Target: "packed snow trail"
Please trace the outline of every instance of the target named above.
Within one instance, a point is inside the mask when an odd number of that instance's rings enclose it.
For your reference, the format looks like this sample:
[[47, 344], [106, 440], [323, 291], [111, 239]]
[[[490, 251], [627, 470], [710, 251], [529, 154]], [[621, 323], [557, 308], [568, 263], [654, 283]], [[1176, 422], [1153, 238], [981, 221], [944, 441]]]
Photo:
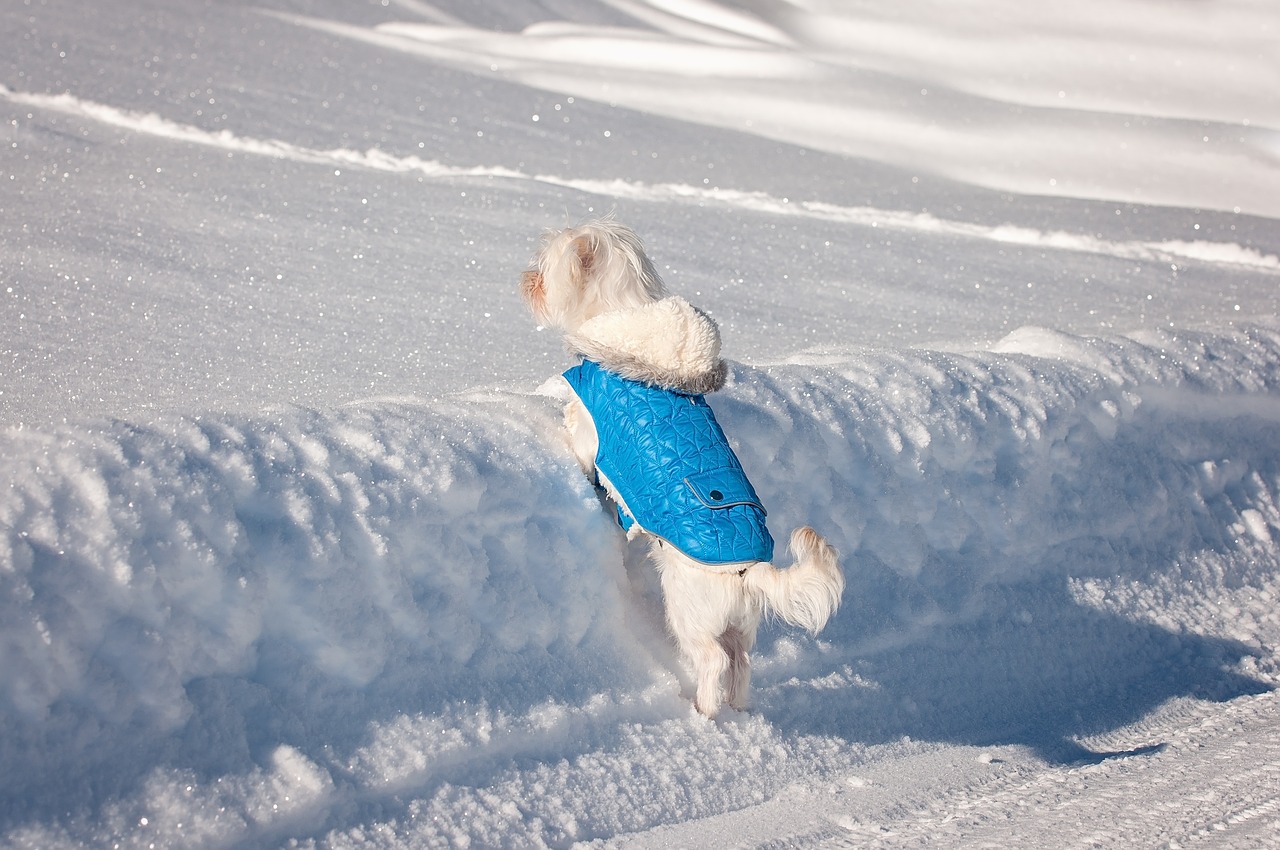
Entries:
[[854, 770], [811, 785], [789, 789], [768, 802], [710, 818], [660, 827], [614, 841], [611, 845], [634, 850], [700, 846], [708, 835], [750, 835], [749, 847], [789, 846], [881, 850], [894, 848], [1117, 847], [1213, 848], [1217, 850], [1253, 850], [1280, 844], [1280, 743], [1273, 732], [1280, 721], [1280, 697], [1271, 692], [1221, 705], [1180, 699], [1141, 723], [1115, 730], [1096, 742], [1115, 752], [1109, 758], [1046, 766], [1017, 747], [969, 747], [933, 749], [870, 760]]
[[761, 805], [793, 785], [846, 775], [879, 758], [929, 752], [941, 745], [1017, 748], [1049, 766], [1105, 757], [1095, 743], [1175, 700], [1231, 700], [1265, 692], [1277, 682], [1280, 504], [1280, 330], [1261, 326], [1241, 331], [1085, 339], [1028, 327], [987, 353], [892, 352], [733, 370], [729, 387], [711, 399], [779, 529], [810, 521], [844, 552], [849, 581], [844, 608], [817, 642], [776, 626], [765, 630], [756, 667], [757, 713], [712, 725], [692, 717], [663, 633], [650, 570], [621, 538], [562, 444], [555, 380], [536, 393], [471, 395], [448, 403], [370, 402], [331, 412], [288, 410], [252, 417], [171, 418], [147, 427], [107, 420], [44, 431], [8, 429], [0, 459], [11, 487], [0, 495], [4, 744], [0, 805], [10, 841], [50, 847], [162, 841], [168, 846], [272, 845], [312, 837], [322, 846], [358, 846], [376, 832], [395, 847], [455, 843], [563, 846]]
[[[929, 801], [891, 824], [849, 823], [845, 834], [814, 845], [826, 848], [893, 848], [943, 846], [954, 848], [1002, 846], [1049, 847], [1069, 836], [1080, 845], [1094, 847], [1153, 847], [1255, 850], [1280, 844], [1280, 745], [1274, 732], [1280, 720], [1280, 705], [1274, 692], [1207, 709], [1190, 707], [1161, 716], [1160, 721], [1125, 731], [1140, 741], [1160, 741], [1112, 759], [1039, 771], [1009, 770], [983, 788], [959, 790]], [[909, 797], [898, 804], [916, 805]], [[1135, 807], [1135, 799], [1150, 801]]]

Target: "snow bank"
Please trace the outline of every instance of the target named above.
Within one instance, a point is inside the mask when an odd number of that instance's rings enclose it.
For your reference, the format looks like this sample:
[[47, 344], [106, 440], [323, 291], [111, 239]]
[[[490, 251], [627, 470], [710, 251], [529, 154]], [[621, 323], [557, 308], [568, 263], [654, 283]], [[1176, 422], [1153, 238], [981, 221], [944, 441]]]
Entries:
[[1280, 486], [1280, 330], [1087, 339], [1026, 327], [988, 353], [882, 352], [732, 370], [730, 387], [712, 399], [768, 507], [775, 535], [811, 521], [846, 554], [847, 604], [818, 642], [778, 628], [765, 631], [758, 667], [758, 713], [711, 725], [690, 716], [661, 628], [648, 570], [619, 537], [561, 443], [555, 392], [460, 397], [448, 405], [373, 401], [341, 410], [171, 419], [145, 428], [117, 420], [3, 433], [0, 465], [11, 486], [0, 494], [0, 709], [4, 717], [0, 809], [12, 840], [46, 846], [161, 841], [167, 846], [264, 845], [309, 835], [327, 846], [365, 846], [376, 822], [392, 846], [523, 843], [559, 845], [752, 804], [794, 782], [864, 757], [866, 745], [921, 740], [1020, 742], [1066, 758], [1074, 737], [1120, 724], [1174, 695], [1226, 699], [1278, 679], [1259, 642], [1274, 633]]
[[[61, 785], [88, 762], [100, 765], [141, 749], [169, 756], [174, 747], [209, 747], [208, 734], [220, 737], [212, 757], [232, 762], [252, 756], [261, 724], [304, 720], [332, 732], [352, 708], [322, 701], [359, 697], [389, 712], [438, 709], [444, 700], [486, 699], [520, 704], [533, 697], [600, 689], [610, 682], [610, 633], [618, 619], [620, 562], [590, 490], [552, 444], [549, 407], [494, 402], [451, 411], [383, 404], [326, 415], [298, 410], [255, 419], [177, 419], [151, 428], [111, 421], [47, 432], [11, 431], [4, 438], [5, 477], [13, 482], [0, 509], [5, 678], [0, 695], [6, 719], [5, 762], [31, 769], [6, 771], [3, 794], [10, 804], [38, 772]], [[189, 742], [162, 739], [185, 728]], [[584, 643], [591, 651], [585, 664], [576, 654]]]

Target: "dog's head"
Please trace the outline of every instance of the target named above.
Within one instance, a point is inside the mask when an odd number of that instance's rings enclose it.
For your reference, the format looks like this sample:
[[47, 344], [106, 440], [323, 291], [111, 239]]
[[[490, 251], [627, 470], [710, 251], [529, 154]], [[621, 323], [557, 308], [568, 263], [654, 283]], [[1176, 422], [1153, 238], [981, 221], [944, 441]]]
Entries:
[[530, 269], [522, 275], [521, 295], [539, 323], [570, 332], [601, 313], [640, 306], [665, 298], [667, 291], [634, 231], [607, 218], [563, 230], [547, 232]]

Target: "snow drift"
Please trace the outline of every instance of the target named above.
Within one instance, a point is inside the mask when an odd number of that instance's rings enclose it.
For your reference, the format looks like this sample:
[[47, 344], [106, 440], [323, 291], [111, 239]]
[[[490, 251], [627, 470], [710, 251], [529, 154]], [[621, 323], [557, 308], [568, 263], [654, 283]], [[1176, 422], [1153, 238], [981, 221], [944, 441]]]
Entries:
[[[114, 420], [3, 433], [0, 466], [10, 486], [0, 494], [0, 707], [5, 728], [0, 806], [10, 841], [54, 846], [113, 841], [208, 847], [307, 836], [342, 847], [375, 815], [407, 846], [465, 842], [564, 845], [659, 824], [670, 810], [696, 817], [764, 799], [790, 783], [856, 761], [869, 745], [912, 740], [1027, 744], [1053, 760], [1088, 756], [1079, 739], [1131, 721], [1170, 697], [1230, 698], [1275, 684], [1274, 659], [1258, 652], [1258, 629], [1274, 629], [1280, 500], [1280, 329], [1258, 326], [1234, 332], [1088, 338], [1025, 327], [988, 352], [886, 351], [733, 370], [728, 389], [710, 398], [780, 530], [812, 522], [843, 552], [849, 581], [844, 608], [818, 641], [775, 626], [764, 631], [757, 668], [757, 711], [714, 726], [691, 716], [662, 629], [647, 565], [625, 545], [561, 442], [556, 382], [537, 392], [459, 396], [448, 402], [373, 401], [336, 410], [166, 418], [146, 427]], [[627, 763], [635, 782], [592, 784]], [[520, 760], [556, 752], [561, 762]]]

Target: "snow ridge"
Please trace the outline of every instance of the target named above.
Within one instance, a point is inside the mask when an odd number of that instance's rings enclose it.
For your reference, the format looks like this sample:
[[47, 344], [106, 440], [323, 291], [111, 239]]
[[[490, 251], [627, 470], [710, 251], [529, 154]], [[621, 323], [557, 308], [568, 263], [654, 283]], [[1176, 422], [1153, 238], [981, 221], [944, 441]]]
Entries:
[[1090, 235], [1004, 224], [990, 225], [941, 218], [931, 214], [776, 197], [766, 192], [677, 183], [647, 183], [633, 180], [565, 177], [551, 174], [532, 174], [505, 166], [450, 166], [435, 160], [394, 154], [375, 147], [362, 151], [343, 148], [324, 150], [309, 148], [281, 140], [245, 137], [226, 130], [213, 132], [151, 114], [138, 113], [75, 97], [71, 94], [47, 95], [17, 92], [0, 84], [0, 98], [19, 104], [65, 113], [136, 133], [238, 153], [339, 168], [358, 168], [397, 173], [416, 173], [435, 180], [501, 180], [539, 183], [612, 199], [657, 204], [682, 203], [871, 227], [972, 239], [1135, 260], [1174, 263], [1192, 260], [1245, 270], [1280, 274], [1280, 257], [1238, 243], [1209, 240], [1110, 240]]
[[[1050, 761], [1083, 757], [1088, 735], [1123, 726], [1170, 697], [1222, 699], [1261, 691], [1280, 679], [1260, 636], [1274, 632], [1280, 489], [1280, 332], [1270, 328], [1088, 339], [1027, 327], [989, 353], [890, 352], [733, 370], [730, 386], [712, 400], [766, 504], [776, 533], [810, 521], [843, 550], [850, 580], [844, 609], [819, 642], [770, 628], [760, 646], [758, 713], [711, 725], [690, 716], [662, 631], [649, 571], [621, 539], [561, 444], [555, 393], [470, 395], [445, 404], [372, 401], [342, 409], [169, 419], [147, 427], [114, 420], [3, 433], [0, 465], [11, 486], [0, 495], [0, 706], [6, 729], [0, 812], [10, 840], [48, 847], [164, 839], [166, 846], [267, 845], [301, 834], [333, 848], [380, 829], [393, 847], [441, 842], [559, 846], [757, 804], [799, 780], [853, 768], [877, 745], [917, 740], [1028, 746]], [[79, 807], [87, 801], [109, 815], [90, 820]]]

